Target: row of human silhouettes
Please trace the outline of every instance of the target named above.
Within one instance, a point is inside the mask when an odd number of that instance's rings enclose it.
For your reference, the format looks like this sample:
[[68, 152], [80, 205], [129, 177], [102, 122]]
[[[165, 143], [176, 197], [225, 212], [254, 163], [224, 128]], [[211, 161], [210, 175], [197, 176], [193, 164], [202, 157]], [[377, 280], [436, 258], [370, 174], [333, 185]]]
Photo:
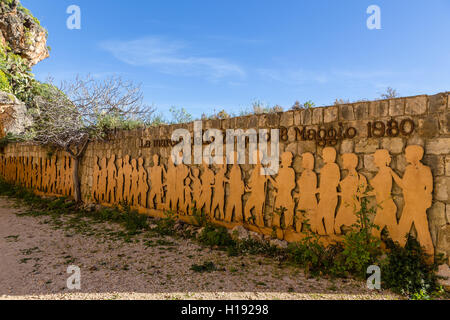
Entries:
[[[426, 211], [431, 205], [433, 182], [430, 168], [422, 164], [423, 148], [419, 146], [408, 146], [405, 151], [405, 157], [409, 164], [402, 179], [390, 168], [391, 158], [389, 152], [383, 149], [377, 150], [374, 155], [374, 162], [379, 170], [375, 177], [368, 182], [365, 176], [357, 172], [358, 160], [357, 154], [349, 153], [342, 155], [342, 169], [347, 173], [341, 180], [341, 171], [336, 161], [336, 149], [329, 147], [323, 149], [322, 156], [324, 164], [320, 171], [320, 181], [314, 170], [316, 157], [310, 153], [302, 154], [302, 171], [298, 179], [292, 166], [293, 154], [285, 151], [281, 156], [281, 166], [276, 177], [261, 175], [261, 153], [256, 153], [257, 162], [246, 183], [239, 165], [216, 164], [212, 167], [205, 162], [199, 167], [190, 168], [182, 163], [175, 165], [170, 156], [166, 167], [161, 165], [158, 154], [153, 156], [153, 165], [146, 170], [143, 159], [130, 159], [129, 155], [117, 160], [114, 155], [109, 159], [96, 160], [94, 166], [92, 195], [98, 202], [118, 203], [125, 200], [132, 205], [154, 209], [178, 211], [183, 214], [189, 214], [194, 209], [205, 211], [212, 219], [223, 220], [229, 222], [247, 222], [263, 227], [268, 225], [278, 227], [290, 228], [301, 231], [307, 223], [313, 232], [323, 235], [341, 234], [344, 226], [350, 227], [357, 222], [362, 197], [375, 196], [378, 207], [374, 223], [380, 227], [374, 234], [379, 237], [382, 229], [386, 228], [391, 238], [401, 243], [405, 241], [405, 235], [414, 223], [420, 241], [430, 247], [431, 242]], [[397, 220], [397, 207], [392, 198], [391, 191], [394, 180], [403, 191], [404, 204], [400, 220]], [[265, 215], [269, 191], [269, 184], [273, 186], [273, 195], [274, 199], [270, 216]], [[245, 193], [250, 193], [244, 205], [243, 197]], [[227, 183], [230, 189], [226, 194]]]
[[[378, 238], [383, 229], [387, 229], [391, 238], [404, 245], [406, 236], [414, 223], [419, 242], [431, 253], [433, 249], [426, 211], [432, 205], [433, 178], [430, 169], [421, 162], [424, 151], [421, 146], [408, 146], [405, 150], [405, 157], [408, 164], [402, 178], [390, 168], [391, 156], [387, 150], [381, 149], [374, 153], [374, 164], [379, 170], [371, 181], [357, 171], [359, 157], [352, 153], [342, 154], [342, 169], [347, 173], [341, 179], [341, 171], [336, 161], [336, 150], [330, 147], [324, 148], [321, 155], [324, 164], [320, 171], [320, 180], [314, 170], [316, 157], [310, 153], [301, 154], [302, 171], [298, 179], [292, 166], [293, 156], [290, 152], [282, 153], [280, 167], [277, 176], [261, 175], [261, 153], [255, 152], [256, 163], [246, 183], [241, 168], [235, 160], [233, 165], [221, 164], [209, 165], [206, 161], [199, 167], [189, 167], [182, 163], [175, 164], [169, 156], [167, 167], [161, 165], [159, 155], [153, 155], [153, 165], [146, 169], [143, 158], [131, 159], [128, 155], [119, 160], [113, 155], [109, 158], [95, 159], [91, 195], [96, 202], [116, 204], [126, 202], [135, 207], [176, 211], [182, 214], [191, 214], [193, 209], [202, 210], [213, 219], [254, 224], [261, 227], [272, 226], [301, 231], [307, 223], [312, 231], [322, 235], [342, 234], [343, 227], [355, 225], [358, 218], [356, 213], [360, 210], [362, 197], [372, 196], [376, 197], [377, 209], [374, 223], [380, 227], [372, 232]], [[73, 186], [71, 161], [69, 157], [15, 157], [2, 155], [0, 159], [0, 174], [8, 181], [51, 194], [71, 195]], [[399, 219], [397, 219], [397, 208], [391, 194], [394, 181], [402, 190], [404, 206]], [[270, 193], [274, 199], [270, 209], [266, 209]], [[244, 204], [244, 193], [250, 193]], [[274, 188], [269, 193], [269, 184]]]
[[6, 181], [49, 194], [67, 196], [73, 195], [73, 171], [70, 156], [64, 156], [59, 159], [54, 155], [49, 157], [15, 156], [10, 156], [0, 155], [0, 174]]

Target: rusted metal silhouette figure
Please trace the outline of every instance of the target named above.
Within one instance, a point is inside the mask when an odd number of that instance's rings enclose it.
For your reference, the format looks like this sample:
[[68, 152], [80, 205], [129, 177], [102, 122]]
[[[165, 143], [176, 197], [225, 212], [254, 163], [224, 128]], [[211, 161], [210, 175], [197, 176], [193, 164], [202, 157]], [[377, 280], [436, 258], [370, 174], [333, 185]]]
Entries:
[[131, 162], [132, 171], [131, 172], [131, 185], [130, 196], [130, 200], [129, 204], [135, 206], [138, 204], [138, 190], [139, 174], [137, 166], [137, 162], [136, 159], [132, 159]]
[[[182, 162], [180, 161], [176, 166], [176, 170], [175, 191], [175, 208], [176, 210], [177, 206], [181, 208], [183, 207], [185, 191], [185, 181], [188, 176], [190, 172], [189, 168]], [[182, 160], [183, 156], [180, 152], [180, 160], [181, 158]]]
[[[33, 161], [32, 164], [32, 174], [31, 172], [32, 188], [33, 188], [37, 190], [38, 188], [38, 182], [39, 172], [38, 163], [37, 163]], [[34, 160], [36, 160], [35, 158]]]
[[149, 208], [162, 209], [162, 197], [164, 194], [163, 186], [164, 186], [163, 182], [163, 178], [166, 173], [164, 167], [160, 165], [159, 155], [154, 154], [153, 159], [153, 166], [149, 168], [150, 182], [150, 191], [148, 201]]
[[131, 193], [132, 175], [132, 171], [133, 169], [131, 164], [130, 163], [130, 159], [129, 155], [124, 156], [123, 172], [124, 178], [123, 197], [123, 201], [127, 203], [128, 204], [130, 204], [131, 198]]
[[166, 180], [165, 184], [166, 190], [165, 209], [168, 210], [177, 210], [177, 203], [176, 186], [177, 172], [176, 167], [171, 156], [169, 156], [167, 169], [166, 174]]
[[321, 170], [320, 175], [320, 181], [319, 192], [320, 198], [317, 210], [317, 230], [320, 235], [334, 234], [334, 221], [335, 213], [338, 201], [338, 195], [337, 190], [340, 180], [340, 171], [338, 166], [335, 162], [336, 158], [336, 149], [329, 147], [323, 148], [323, 157], [325, 164]]
[[181, 211], [181, 212], [187, 214], [185, 215], [190, 215], [190, 211], [192, 210], [193, 205], [192, 200], [192, 196], [191, 181], [190, 177], [187, 177], [185, 180], [184, 191], [184, 196], [182, 200]]
[[270, 179], [275, 189], [275, 196], [274, 210], [272, 222], [272, 226], [281, 227], [282, 221], [281, 209], [284, 208], [284, 225], [286, 229], [294, 226], [294, 211], [295, 203], [291, 192], [296, 188], [295, 172], [291, 166], [293, 157], [292, 152], [284, 152], [281, 156], [281, 166], [277, 176], [275, 179], [271, 178]]
[[73, 173], [71, 163], [71, 158], [67, 156], [66, 156], [64, 160], [65, 164], [63, 173], [64, 175], [64, 194], [70, 197], [73, 193]]
[[38, 174], [37, 181], [37, 190], [41, 190], [42, 192], [42, 188], [43, 170], [43, 163], [42, 158], [39, 158], [38, 161]]
[[59, 192], [56, 190], [57, 172], [57, 160], [56, 156], [52, 156], [50, 160], [50, 166], [49, 183], [49, 187], [50, 193], [56, 194]]
[[139, 200], [138, 204], [142, 207], [145, 208], [147, 205], [146, 200], [147, 202], [147, 194], [149, 189], [148, 182], [148, 175], [146, 170], [144, 166], [144, 159], [139, 157], [138, 162], [138, 190]]
[[108, 203], [115, 203], [116, 199], [115, 198], [115, 189], [117, 185], [117, 182], [116, 177], [117, 173], [116, 162], [115, 164], [116, 158], [114, 154], [113, 154], [108, 161], [107, 168], [106, 167], [107, 177], [107, 186], [106, 190], [105, 201]]
[[[202, 166], [203, 172], [201, 176], [201, 185], [200, 196], [197, 205], [197, 209], [201, 211], [203, 209], [206, 214], [209, 215], [214, 216], [214, 212], [215, 208], [211, 208], [212, 202], [212, 190], [213, 186], [215, 186], [214, 182], [215, 176], [213, 171], [209, 168], [209, 164], [203, 159]], [[219, 186], [217, 186], [218, 190], [214, 192], [216, 193], [221, 191]], [[198, 192], [195, 188], [193, 193], [198, 194]], [[222, 209], [219, 208], [223, 214], [223, 206]], [[222, 183], [222, 189], [225, 187]], [[224, 200], [221, 201], [222, 205]], [[224, 190], [223, 192], [223, 198], [224, 196]], [[218, 198], [215, 200], [218, 201]]]
[[[222, 164], [217, 164], [218, 170], [213, 177], [213, 187], [214, 191], [212, 200], [211, 211], [211, 218], [216, 218], [220, 220], [225, 220], [225, 182], [230, 181], [226, 178], [227, 168], [226, 162], [225, 158]], [[216, 210], [219, 211], [217, 215], [215, 214]], [[203, 192], [202, 195], [203, 198]]]
[[395, 241], [399, 241], [398, 226], [396, 215], [397, 211], [397, 207], [394, 202], [391, 195], [393, 181], [392, 180], [391, 168], [389, 166], [391, 162], [391, 157], [389, 154], [388, 150], [382, 149], [374, 151], [374, 163], [379, 169], [377, 174], [373, 179], [369, 181], [371, 186], [373, 187], [373, 191], [369, 192], [368, 195], [373, 195], [376, 197], [377, 207], [376, 215], [373, 223], [379, 227], [379, 229], [375, 228], [372, 229], [372, 235], [378, 238], [381, 238], [381, 233], [385, 226], [389, 233], [389, 236]]
[[341, 204], [336, 214], [334, 230], [336, 234], [341, 234], [341, 227], [344, 226], [350, 227], [358, 222], [357, 214], [361, 208], [360, 200], [364, 194], [367, 188], [367, 179], [362, 175], [357, 172], [358, 159], [357, 155], [350, 153], [343, 155], [343, 168], [348, 171], [347, 175], [340, 183], [341, 192], [339, 194], [341, 197]]
[[99, 189], [98, 187], [99, 193], [98, 191], [99, 202], [104, 203], [108, 200], [106, 200], [107, 186], [107, 159], [103, 157], [100, 161], [100, 167], [101, 165], [100, 171], [99, 184], [98, 182]]
[[[249, 179], [247, 186], [245, 187], [245, 191], [251, 193], [245, 205], [244, 210], [244, 221], [263, 227], [264, 225], [264, 210], [266, 198], [267, 176], [261, 174], [261, 170], [262, 168], [261, 163], [262, 153], [259, 151], [255, 151], [253, 157], [257, 160], [254, 168]], [[252, 209], [254, 209], [254, 214], [251, 213]]]
[[302, 166], [303, 170], [301, 175], [297, 181], [297, 184], [299, 188], [299, 193], [294, 197], [298, 199], [297, 209], [299, 217], [297, 220], [297, 230], [300, 231], [306, 228], [306, 224], [308, 224], [312, 232], [317, 232], [317, 208], [318, 204], [316, 194], [318, 193], [317, 184], [317, 174], [313, 171], [315, 160], [313, 154], [309, 153], [304, 153], [302, 156]]
[[[192, 200], [195, 205], [196, 208], [200, 210], [199, 207], [200, 201], [201, 203], [202, 182], [200, 179], [200, 171], [198, 168], [194, 167], [192, 170], [191, 178], [192, 182]], [[210, 187], [211, 189], [211, 184]]]
[[407, 239], [405, 235], [409, 233], [413, 223], [417, 232], [418, 242], [425, 248], [425, 252], [430, 255], [434, 255], [434, 249], [429, 229], [427, 214], [427, 209], [431, 207], [432, 203], [433, 179], [431, 169], [421, 163], [424, 151], [421, 146], [412, 145], [405, 148], [405, 155], [406, 159], [409, 164], [406, 169], [402, 179], [395, 172], [391, 170], [394, 181], [403, 189], [404, 203], [404, 207], [400, 219], [398, 229], [399, 235], [399, 244], [404, 246]]
[[240, 167], [237, 161], [237, 152], [233, 152], [234, 162], [230, 170], [229, 177], [227, 181], [230, 187], [230, 193], [227, 199], [225, 217], [225, 221], [231, 222], [232, 221], [239, 222], [243, 222], [243, 215], [242, 196], [244, 195], [245, 187], [242, 177], [242, 172]]
[[99, 193], [99, 185], [100, 185], [99, 181], [101, 173], [101, 171], [98, 163], [99, 159], [97, 156], [94, 157], [93, 172], [92, 180], [93, 179], [92, 183], [91, 196], [94, 201], [98, 201], [100, 200]]
[[117, 174], [116, 181], [117, 179], [115, 194], [115, 200], [116, 204], [118, 204], [123, 203], [124, 199], [124, 169], [123, 171], [124, 162], [122, 158], [117, 159]]
[[65, 161], [64, 157], [63, 157], [59, 159], [59, 163], [57, 167], [57, 172], [56, 187], [57, 193], [61, 194], [65, 194], [65, 190], [64, 189], [65, 185], [65, 180], [64, 169], [65, 171], [64, 162]]

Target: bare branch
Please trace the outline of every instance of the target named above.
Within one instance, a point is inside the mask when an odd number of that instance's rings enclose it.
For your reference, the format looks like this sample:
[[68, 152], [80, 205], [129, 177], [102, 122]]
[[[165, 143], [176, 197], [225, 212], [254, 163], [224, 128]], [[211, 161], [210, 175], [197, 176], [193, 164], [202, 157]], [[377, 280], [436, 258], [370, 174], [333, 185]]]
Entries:
[[88, 141], [94, 139], [102, 139], [105, 135], [105, 130], [115, 128], [128, 121], [144, 121], [150, 118], [154, 111], [152, 107], [143, 104], [143, 96], [140, 86], [136, 86], [132, 83], [123, 81], [120, 77], [111, 77], [101, 81], [94, 80], [90, 75], [83, 79], [78, 76], [71, 82], [63, 81], [58, 89], [51, 84], [51, 99], [37, 99], [35, 103], [37, 107], [33, 112], [34, 124], [30, 129], [36, 141], [42, 144], [54, 146], [69, 151], [73, 147], [81, 147], [79, 152], [71, 151], [74, 156], [83, 151]]

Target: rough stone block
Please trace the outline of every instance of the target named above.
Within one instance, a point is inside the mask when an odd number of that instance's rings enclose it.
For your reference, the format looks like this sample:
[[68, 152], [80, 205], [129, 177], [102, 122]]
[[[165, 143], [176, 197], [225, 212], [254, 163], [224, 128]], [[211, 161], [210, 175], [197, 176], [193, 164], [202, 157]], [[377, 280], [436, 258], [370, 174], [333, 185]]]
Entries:
[[445, 160], [444, 156], [434, 155], [425, 155], [423, 158], [423, 163], [431, 168], [434, 177], [438, 176], [445, 175]]
[[294, 124], [293, 111], [290, 111], [283, 113], [280, 118], [280, 126], [289, 127], [293, 125]]
[[302, 165], [302, 157], [299, 155], [295, 155], [297, 156], [294, 156], [292, 167], [297, 174], [303, 170]]
[[[261, 128], [267, 128], [267, 115], [262, 114], [264, 115], [258, 115], [258, 127]], [[226, 119], [222, 121], [222, 129], [227, 129], [229, 125], [229, 119]]]
[[450, 291], [450, 269], [449, 264], [443, 264], [438, 267], [437, 275], [441, 278], [438, 281], [440, 285], [444, 286], [443, 287], [446, 291]]
[[301, 124], [304, 125], [311, 125], [312, 121], [312, 110], [311, 108], [307, 108], [309, 109], [302, 110], [301, 116], [302, 116], [301, 120]]
[[369, 116], [372, 118], [384, 117], [388, 115], [389, 111], [389, 103], [386, 99], [382, 101], [378, 101], [370, 102], [369, 107]]
[[449, 225], [450, 223], [450, 204], [446, 204], [446, 220]]
[[315, 154], [317, 150], [317, 145], [315, 141], [303, 141], [298, 144], [298, 154], [300, 155], [304, 153], [309, 152]]
[[450, 138], [438, 138], [431, 140], [427, 141], [425, 149], [425, 152], [429, 154], [449, 154], [450, 152]]
[[450, 176], [450, 155], [449, 155], [445, 157], [445, 174], [446, 176]]
[[398, 171], [403, 173], [405, 171], [407, 164], [407, 162], [405, 156], [402, 154], [395, 157], [395, 169], [399, 170]]
[[404, 115], [405, 104], [405, 100], [403, 99], [392, 99], [390, 100], [389, 101], [389, 115], [392, 116], [399, 116]]
[[272, 128], [275, 128], [279, 127], [280, 123], [280, 118], [279, 114], [273, 113], [274, 114], [269, 114], [267, 118], [267, 125]]
[[286, 152], [290, 152], [295, 156], [297, 154], [298, 150], [298, 143], [296, 142], [292, 143], [291, 143], [286, 146], [285, 151]]
[[427, 109], [427, 96], [420, 96], [416, 97], [406, 98], [405, 113], [407, 115], [420, 115], [426, 113]]
[[435, 244], [437, 244], [437, 236], [439, 231], [442, 227], [446, 225], [445, 208], [445, 204], [441, 202], [435, 201], [432, 206], [427, 212], [429, 223], [430, 230], [434, 245]]
[[313, 108], [312, 119], [312, 124], [322, 124], [323, 122], [323, 108]]
[[[247, 130], [245, 129], [249, 128], [248, 123], [248, 117], [239, 117], [237, 118], [236, 119], [236, 124], [237, 128], [235, 129], [242, 129]], [[210, 121], [206, 121], [210, 123], [212, 122]], [[211, 128], [213, 126], [211, 126], [207, 128]]]
[[402, 152], [405, 144], [404, 140], [401, 138], [397, 137], [395, 138], [383, 138], [382, 143], [382, 148], [387, 150], [392, 154], [398, 154]]
[[346, 120], [350, 121], [355, 120], [354, 112], [353, 109], [353, 105], [339, 105], [339, 119], [342, 120]]
[[450, 177], [442, 176], [440, 177], [436, 177], [434, 180], [434, 198], [437, 200], [442, 201], [446, 201], [450, 199], [449, 192], [450, 194]]
[[288, 129], [288, 142], [292, 142], [296, 141], [296, 136], [297, 136], [296, 132], [295, 127], [291, 127], [289, 128]]
[[353, 153], [354, 151], [354, 141], [352, 140], [343, 140], [340, 147], [340, 152], [341, 154], [348, 153]]
[[[257, 127], [257, 117], [255, 116], [251, 116], [253, 117], [248, 117], [248, 122], [249, 120], [248, 126], [253, 128]], [[221, 127], [221, 120], [219, 119], [215, 119], [211, 120], [211, 128], [216, 129], [220, 129]], [[189, 130], [190, 129], [187, 124], [184, 124], [184, 128]], [[250, 120], [252, 120], [252, 122], [250, 125]], [[193, 130], [193, 125], [192, 127], [192, 132]]]
[[424, 139], [417, 134], [416, 134], [412, 136], [407, 138], [407, 145], [419, 145], [423, 147], [425, 146], [425, 142]]
[[440, 134], [449, 134], [450, 132], [450, 112], [443, 112], [438, 115], [439, 119]]
[[363, 102], [365, 103], [359, 103], [354, 105], [354, 109], [355, 119], [358, 120], [364, 120], [369, 118], [369, 103]]
[[293, 114], [294, 120], [294, 125], [296, 126], [300, 126], [301, 124], [301, 122], [302, 110], [295, 110]]
[[324, 109], [324, 123], [328, 123], [338, 121], [338, 107], [329, 107]]
[[427, 117], [423, 119], [419, 119], [418, 122], [419, 126], [418, 131], [420, 136], [424, 138], [431, 138], [436, 137], [439, 133], [439, 121], [435, 114]]
[[364, 169], [365, 169], [372, 172], [378, 171], [378, 168], [375, 166], [374, 161], [374, 156], [370, 154], [368, 155], [364, 155]]
[[446, 224], [448, 225], [443, 226], [439, 231], [437, 245], [436, 244], [437, 253], [443, 253], [448, 259], [450, 256], [450, 225]]
[[439, 94], [428, 96], [429, 104], [429, 112], [432, 113], [436, 113], [444, 111], [446, 109], [448, 101], [447, 100], [447, 95], [443, 93], [439, 93]]
[[358, 153], [374, 153], [379, 147], [379, 140], [377, 139], [362, 139], [356, 143], [355, 146], [355, 152]]

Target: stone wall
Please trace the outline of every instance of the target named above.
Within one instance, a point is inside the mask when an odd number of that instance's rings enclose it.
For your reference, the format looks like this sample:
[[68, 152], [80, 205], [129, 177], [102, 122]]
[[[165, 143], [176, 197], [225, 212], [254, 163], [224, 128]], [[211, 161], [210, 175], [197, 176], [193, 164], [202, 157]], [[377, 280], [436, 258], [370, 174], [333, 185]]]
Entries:
[[[369, 181], [374, 177], [378, 170], [374, 163], [373, 154], [378, 149], [387, 149], [392, 157], [390, 166], [400, 177], [404, 174], [407, 163], [405, 156], [405, 148], [410, 145], [418, 145], [423, 147], [425, 152], [422, 162], [431, 168], [434, 180], [433, 201], [431, 208], [427, 210], [430, 234], [436, 251], [450, 256], [450, 134], [449, 129], [450, 101], [448, 92], [430, 96], [424, 95], [420, 96], [363, 102], [326, 107], [288, 111], [284, 113], [253, 115], [222, 120], [203, 120], [203, 129], [215, 128], [223, 130], [236, 128], [273, 129], [280, 129], [280, 153], [290, 152], [294, 155], [292, 167], [298, 179], [302, 171], [301, 156], [305, 151], [315, 154], [315, 171], [320, 182], [320, 173], [323, 166], [322, 152], [325, 147], [334, 147], [338, 153], [337, 162], [341, 169], [341, 179], [347, 175], [346, 170], [342, 170], [342, 154], [353, 153], [359, 157], [358, 172], [366, 177]], [[158, 127], [111, 133], [107, 140], [89, 143], [81, 163], [80, 172], [83, 198], [85, 202], [92, 202], [93, 171], [96, 159], [109, 158], [114, 154], [118, 160], [128, 155], [133, 159], [143, 158], [146, 170], [153, 166], [152, 156], [159, 153], [162, 165], [167, 166], [171, 150], [170, 145], [164, 146], [164, 141], [171, 138], [171, 133], [178, 128], [184, 128], [193, 133], [193, 123]], [[25, 155], [43, 156], [47, 152], [35, 146], [19, 144], [11, 144], [5, 148], [3, 157]], [[274, 188], [270, 184], [266, 201], [264, 228], [256, 228], [250, 225], [245, 225], [250, 229], [268, 234], [271, 229], [270, 213], [274, 210]], [[397, 218], [400, 218], [404, 204], [401, 187], [393, 184], [392, 196], [397, 207]], [[241, 165], [244, 181], [248, 181], [254, 165]], [[292, 241], [299, 238], [279, 231], [277, 236]], [[141, 212], [157, 215], [157, 211], [146, 208], [139, 208]], [[237, 224], [221, 222], [229, 228]], [[244, 204], [249, 196], [247, 192], [243, 197]], [[229, 186], [226, 187], [226, 196], [230, 194]]]

